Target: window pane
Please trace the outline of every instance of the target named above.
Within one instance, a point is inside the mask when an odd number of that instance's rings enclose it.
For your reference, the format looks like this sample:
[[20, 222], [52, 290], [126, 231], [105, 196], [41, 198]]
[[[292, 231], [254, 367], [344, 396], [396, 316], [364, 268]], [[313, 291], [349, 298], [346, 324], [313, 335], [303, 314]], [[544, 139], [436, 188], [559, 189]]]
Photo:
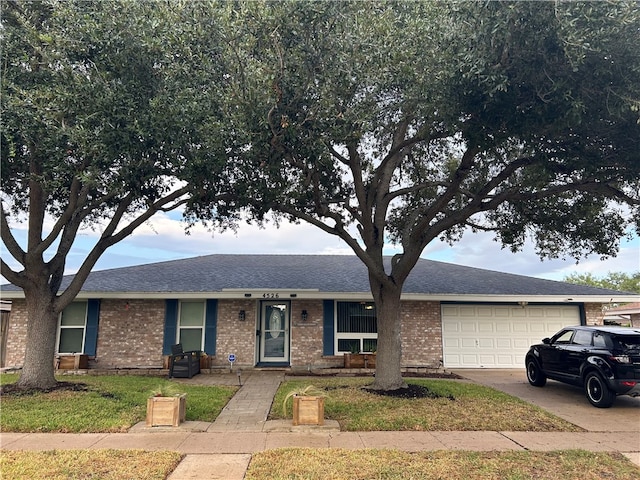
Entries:
[[577, 330], [573, 340], [574, 345], [575, 344], [589, 346], [591, 345], [592, 333], [593, 332], [587, 331]]
[[179, 341], [182, 345], [184, 351], [191, 351], [195, 350], [200, 351], [202, 348], [202, 329], [180, 329], [180, 337]]
[[86, 318], [87, 302], [73, 302], [66, 307], [62, 312], [61, 325], [64, 326], [83, 326], [84, 328]]
[[202, 326], [204, 318], [204, 302], [181, 302], [180, 323], [181, 326]]
[[356, 353], [360, 353], [360, 339], [338, 339], [338, 352]]
[[61, 353], [82, 353], [82, 345], [84, 330], [83, 328], [64, 328], [60, 330], [60, 342], [58, 352]]
[[337, 309], [337, 331], [340, 333], [377, 333], [377, 324], [375, 307], [373, 303], [345, 302], [338, 302]]
[[370, 339], [366, 338], [368, 339], [363, 339], [363, 352], [373, 352], [377, 351], [377, 339]]

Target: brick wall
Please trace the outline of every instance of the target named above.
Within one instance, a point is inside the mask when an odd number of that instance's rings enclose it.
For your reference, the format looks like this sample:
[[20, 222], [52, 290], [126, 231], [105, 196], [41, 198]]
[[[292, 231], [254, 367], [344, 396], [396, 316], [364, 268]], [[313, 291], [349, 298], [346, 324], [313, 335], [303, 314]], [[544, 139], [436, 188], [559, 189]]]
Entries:
[[164, 300], [142, 300], [102, 299], [100, 306], [100, 315], [95, 368], [137, 368], [152, 367], [161, 368], [163, 364], [162, 350], [163, 346], [165, 304]]
[[12, 300], [11, 311], [6, 336], [5, 367], [21, 367], [24, 362], [24, 357], [26, 345], [27, 317], [26, 303], [24, 299], [16, 299]]
[[[291, 302], [291, 364], [294, 366], [300, 366], [309, 368], [316, 367], [327, 366], [327, 359], [323, 359], [323, 306], [321, 300], [301, 300]], [[307, 310], [307, 321], [302, 321], [302, 310]]]
[[603, 325], [604, 320], [603, 305], [601, 304], [588, 304], [588, 303], [584, 305], [586, 321], [586, 325]]
[[403, 354], [402, 361], [402, 366], [419, 366], [438, 367], [443, 357], [442, 344], [441, 311], [440, 302], [404, 301], [401, 306], [401, 333]]
[[[233, 353], [237, 356], [234, 366], [253, 366], [256, 361], [256, 324], [258, 313], [258, 302], [251, 300], [241, 299], [237, 300], [218, 300], [217, 340], [216, 355], [212, 360], [212, 366], [229, 366], [228, 355]], [[239, 310], [245, 310], [245, 321], [239, 320]]]

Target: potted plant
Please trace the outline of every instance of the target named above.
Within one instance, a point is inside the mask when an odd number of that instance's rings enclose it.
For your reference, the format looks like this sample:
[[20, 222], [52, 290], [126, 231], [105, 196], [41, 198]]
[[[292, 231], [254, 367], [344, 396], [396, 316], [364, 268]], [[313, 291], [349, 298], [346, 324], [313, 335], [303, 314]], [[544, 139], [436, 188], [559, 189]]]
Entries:
[[290, 398], [293, 402], [293, 425], [324, 425], [324, 408], [325, 392], [311, 385], [304, 388], [290, 391], [283, 400], [283, 412], [286, 417], [287, 413], [287, 404]]
[[175, 385], [165, 383], [151, 391], [151, 395], [147, 401], [147, 409], [146, 424], [148, 427], [161, 426], [179, 426], [181, 422], [185, 421], [186, 411], [186, 393], [178, 392]]
[[358, 348], [354, 348], [351, 353], [344, 353], [344, 368], [376, 368], [376, 355], [375, 351], [370, 353], [360, 353]]

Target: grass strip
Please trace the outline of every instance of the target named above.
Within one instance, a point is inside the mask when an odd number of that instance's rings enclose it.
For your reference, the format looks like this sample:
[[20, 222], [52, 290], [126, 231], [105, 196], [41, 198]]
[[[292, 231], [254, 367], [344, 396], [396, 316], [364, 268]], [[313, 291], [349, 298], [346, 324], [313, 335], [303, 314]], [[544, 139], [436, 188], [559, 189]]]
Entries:
[[267, 451], [254, 454], [250, 463], [245, 480], [386, 480], [438, 479], [447, 480], [523, 480], [527, 479], [564, 480], [600, 480], [604, 479], [633, 480], [640, 478], [640, 469], [623, 456], [619, 454], [574, 450], [550, 452], [479, 452], [445, 451], [410, 453], [393, 450], [305, 449], [294, 448]]
[[137, 450], [58, 450], [54, 451], [27, 452], [23, 451], [0, 451], [0, 469], [3, 478], [15, 480], [65, 480], [72, 479], [95, 480], [164, 480], [177, 466], [184, 456], [178, 452], [153, 452]]

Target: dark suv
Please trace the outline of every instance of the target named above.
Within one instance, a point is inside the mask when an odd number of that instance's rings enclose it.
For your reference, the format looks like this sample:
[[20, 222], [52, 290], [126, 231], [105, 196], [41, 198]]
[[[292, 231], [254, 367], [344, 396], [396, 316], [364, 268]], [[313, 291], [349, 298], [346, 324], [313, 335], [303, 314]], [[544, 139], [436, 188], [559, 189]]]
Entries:
[[606, 408], [612, 405], [617, 395], [640, 396], [640, 328], [604, 326], [577, 326], [564, 328], [550, 339], [546, 338], [539, 344], [530, 347], [525, 359], [527, 378], [531, 385], [541, 387], [545, 385], [547, 378], [583, 387], [590, 403], [597, 407]]

